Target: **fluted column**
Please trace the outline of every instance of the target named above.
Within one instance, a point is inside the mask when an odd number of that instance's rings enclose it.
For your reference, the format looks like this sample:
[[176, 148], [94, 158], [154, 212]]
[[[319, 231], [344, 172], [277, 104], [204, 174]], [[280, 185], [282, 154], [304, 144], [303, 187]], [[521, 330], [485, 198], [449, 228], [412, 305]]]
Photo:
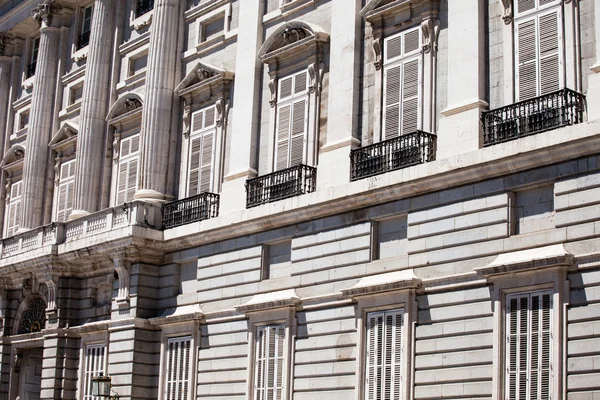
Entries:
[[[7, 115], [9, 107], [8, 100], [9, 102], [9, 92], [11, 87], [11, 83], [10, 79], [11, 75], [12, 58], [4, 55], [0, 46], [0, 137], [4, 137], [6, 130]], [[3, 139], [1, 143], [5, 143]], [[0, 41], [3, 39], [0, 36]]]
[[151, 27], [146, 84], [146, 99], [143, 110], [142, 118], [140, 166], [138, 181], [138, 190], [134, 198], [149, 201], [161, 201], [165, 199], [170, 138], [171, 130], [171, 117], [174, 95], [176, 64], [178, 60], [177, 44], [179, 29], [179, 0], [156, 0], [154, 4], [154, 13]]
[[41, 225], [43, 218], [43, 200], [45, 192], [46, 165], [48, 153], [48, 144], [50, 140], [53, 114], [53, 108], [58, 61], [59, 29], [51, 26], [52, 17], [60, 8], [55, 2], [47, 0], [34, 9], [33, 14], [34, 18], [40, 22], [40, 40], [34, 84], [32, 95], [27, 143], [23, 174], [23, 187], [21, 229], [32, 229]]
[[69, 218], [74, 219], [98, 210], [101, 193], [102, 180], [97, 178], [102, 166], [104, 139], [106, 124], [107, 103], [110, 92], [110, 73], [112, 42], [114, 34], [114, 0], [96, 0], [94, 4], [90, 41], [88, 49], [87, 61], [82, 98], [77, 148], [74, 209]]

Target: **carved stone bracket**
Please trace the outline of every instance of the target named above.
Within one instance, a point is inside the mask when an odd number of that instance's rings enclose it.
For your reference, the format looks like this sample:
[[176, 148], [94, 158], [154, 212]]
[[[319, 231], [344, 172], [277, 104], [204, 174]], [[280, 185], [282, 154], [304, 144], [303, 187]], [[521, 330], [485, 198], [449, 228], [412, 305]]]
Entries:
[[513, 17], [512, 0], [501, 0], [501, 3], [503, 7], [504, 11], [502, 18], [504, 22], [506, 25], [510, 25], [512, 23], [513, 19]]
[[74, 60], [76, 63], [80, 63], [82, 61], [87, 58], [87, 51], [79, 53], [74, 56]]
[[46, 313], [49, 319], [54, 319], [57, 315], [57, 297], [58, 283], [57, 285], [58, 278], [54, 276], [50, 277], [44, 279], [43, 283], [47, 286], [47, 293], [46, 298], [47, 302]]
[[10, 175], [8, 175], [6, 179], [5, 188], [5, 200], [6, 204], [9, 204], [11, 195], [11, 189], [12, 179]]
[[228, 116], [230, 105], [230, 101], [228, 95], [227, 97], [218, 99], [215, 104], [217, 115], [216, 125], [219, 127], [226, 126], [226, 123]]
[[121, 135], [120, 133], [116, 133], [114, 134], [113, 147], [113, 160], [114, 164], [118, 164], [120, 156], [120, 149]]
[[191, 121], [191, 107], [188, 103], [184, 106], [183, 115], [183, 135], [185, 139], [189, 139], [190, 135]]
[[276, 106], [277, 100], [277, 81], [276, 77], [271, 77], [268, 84], [270, 95], [269, 103], [272, 108]]
[[323, 61], [318, 63], [313, 63], [308, 66], [309, 82], [309, 93], [317, 93], [317, 95], [320, 95], [322, 88], [322, 82], [324, 74], [324, 69], [325, 67]]
[[44, 0], [42, 3], [33, 8], [32, 12], [32, 16], [40, 25], [40, 27], [43, 22], [47, 26], [51, 25], [53, 16], [61, 11], [62, 7], [54, 0]]
[[134, 24], [133, 28], [137, 31], [139, 31], [151, 25], [153, 16], [151, 13], [148, 18], [144, 18], [144, 19], [135, 24]]
[[382, 41], [381, 37], [374, 37], [372, 43], [372, 48], [374, 56], [374, 63], [376, 70], [380, 70], [382, 67]]
[[61, 158], [59, 154], [55, 159], [55, 163], [54, 170], [55, 174], [54, 183], [57, 188], [60, 182], [60, 174], [61, 162]]
[[118, 276], [118, 290], [117, 295], [115, 299], [116, 303], [120, 306], [124, 306], [129, 305], [129, 281], [130, 277], [128, 268], [122, 257], [117, 257], [113, 259], [114, 269]]
[[423, 37], [423, 43], [422, 48], [425, 53], [433, 51], [434, 55], [437, 51], [437, 45], [439, 34], [440, 21], [437, 18], [431, 17], [423, 20], [421, 24], [421, 29]]

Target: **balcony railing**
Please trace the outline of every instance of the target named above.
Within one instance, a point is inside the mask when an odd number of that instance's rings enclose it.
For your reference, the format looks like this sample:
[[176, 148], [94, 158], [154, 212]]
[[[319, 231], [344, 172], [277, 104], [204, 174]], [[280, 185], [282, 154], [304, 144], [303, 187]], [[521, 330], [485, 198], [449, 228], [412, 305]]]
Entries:
[[437, 135], [419, 131], [416, 132], [393, 138], [364, 147], [352, 150], [350, 154], [351, 160], [351, 180], [353, 181], [380, 174], [435, 160]]
[[150, 11], [154, 8], [154, 0], [138, 0], [137, 3], [136, 12], [136, 16], [138, 17]]
[[569, 89], [563, 89], [543, 96], [526, 100], [507, 106], [484, 112], [481, 117], [484, 134], [484, 146], [489, 146], [569, 125], [577, 124], [583, 121], [583, 114], [585, 106], [585, 95]]
[[28, 79], [29, 78], [35, 75], [36, 67], [37, 62], [31, 62], [27, 67], [26, 75]]
[[163, 229], [167, 229], [172, 228], [190, 223], [207, 219], [217, 217], [219, 212], [219, 195], [207, 192], [198, 195], [162, 205], [162, 223]]
[[246, 184], [247, 200], [247, 208], [249, 208], [263, 204], [301, 195], [304, 194], [314, 192], [316, 188], [316, 168], [301, 164], [296, 166], [275, 172], [270, 174], [247, 180]]
[[77, 43], [77, 50], [79, 50], [89, 45], [91, 32], [89, 31], [87, 32], [85, 32], [80, 35], [79, 35]]

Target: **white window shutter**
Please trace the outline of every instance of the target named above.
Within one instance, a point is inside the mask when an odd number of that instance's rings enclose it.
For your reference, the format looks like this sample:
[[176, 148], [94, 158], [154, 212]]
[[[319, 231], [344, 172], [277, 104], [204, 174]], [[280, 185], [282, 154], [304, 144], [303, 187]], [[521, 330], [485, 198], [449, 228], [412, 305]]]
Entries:
[[92, 387], [91, 378], [105, 373], [104, 369], [106, 353], [106, 348], [104, 344], [98, 345], [90, 345], [86, 346], [85, 357], [85, 363], [83, 389], [83, 400], [99, 400], [97, 396], [92, 396]]
[[293, 78], [293, 76], [292, 76], [279, 80], [279, 99], [282, 100], [289, 98], [292, 94]]
[[517, 53], [516, 57], [517, 61], [518, 87], [517, 85], [518, 96], [518, 100], [523, 100], [538, 96], [537, 88], [538, 86], [537, 46], [536, 25], [536, 19], [531, 19], [516, 23], [517, 32], [516, 36], [517, 42]]
[[202, 165], [200, 173], [200, 184], [199, 182], [200, 193], [210, 191], [211, 185], [211, 176], [213, 156], [213, 136], [212, 132], [208, 132], [203, 136], [202, 143]]
[[126, 196], [127, 200], [125, 201], [133, 201], [135, 193], [137, 189], [137, 185], [138, 163], [138, 158], [130, 159], [128, 163], [127, 188]]
[[285, 337], [285, 325], [275, 325], [271, 326], [258, 327], [257, 332], [255, 352], [255, 400], [281, 400], [283, 397], [283, 374], [285, 353], [284, 349]]
[[198, 187], [199, 180], [200, 174], [200, 162], [202, 146], [202, 137], [198, 137], [191, 140], [190, 151], [189, 169], [188, 180], [188, 196], [193, 196], [199, 194]]
[[188, 196], [193, 196], [211, 190], [212, 173], [214, 146], [214, 136], [216, 121], [216, 108], [213, 106], [195, 112], [192, 117], [192, 131], [190, 141], [190, 146], [188, 164]]
[[402, 65], [398, 65], [384, 69], [385, 86], [385, 91], [384, 96], [385, 100], [384, 119], [384, 139], [389, 139], [398, 136], [400, 131], [400, 103], [401, 89]]
[[540, 95], [551, 93], [560, 89], [560, 47], [559, 43], [560, 39], [560, 20], [559, 9], [539, 17], [539, 47], [540, 69]]
[[276, 169], [279, 170], [288, 168], [289, 164], [289, 143], [290, 139], [289, 134], [291, 122], [291, 111], [292, 105], [286, 105], [278, 106], [277, 129], [276, 159]]
[[168, 339], [167, 345], [166, 366], [165, 395], [165, 400], [188, 400], [189, 396], [190, 374], [191, 337], [184, 337], [182, 338], [176, 338]]
[[5, 224], [5, 233], [6, 237], [13, 236], [18, 230], [20, 226], [21, 208], [21, 201], [22, 181], [18, 181], [11, 184], [10, 193], [10, 198], [8, 207], [6, 211]]
[[126, 202], [132, 201], [137, 190], [137, 182], [139, 158], [140, 139], [139, 134], [137, 134], [121, 140], [121, 149], [118, 172], [117, 175], [117, 188], [116, 205], [120, 205]]
[[515, 12], [519, 14], [522, 13], [535, 9], [536, 5], [534, 0], [516, 0], [517, 10]]
[[419, 102], [419, 84], [420, 66], [419, 59], [413, 59], [404, 62], [403, 65], [402, 90], [402, 134], [408, 134], [416, 131], [418, 126]]
[[385, 61], [392, 60], [402, 55], [402, 35], [396, 35], [396, 36], [386, 39], [384, 43], [384, 53]]
[[65, 162], [61, 165], [60, 178], [58, 190], [58, 195], [56, 211], [56, 221], [63, 222], [67, 220], [73, 209], [74, 188], [75, 184], [74, 182], [75, 172], [75, 160], [70, 160], [72, 161]]
[[303, 156], [306, 128], [307, 123], [306, 122], [307, 101], [304, 99], [293, 103], [290, 151], [290, 159], [289, 166], [293, 166], [301, 164], [303, 161]]

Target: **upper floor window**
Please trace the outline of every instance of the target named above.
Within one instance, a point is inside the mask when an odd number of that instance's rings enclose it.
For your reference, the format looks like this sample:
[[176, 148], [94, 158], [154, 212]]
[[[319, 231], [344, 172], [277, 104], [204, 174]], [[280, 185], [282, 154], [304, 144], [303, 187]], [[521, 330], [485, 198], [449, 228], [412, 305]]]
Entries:
[[60, 165], [60, 171], [56, 203], [57, 204], [56, 211], [56, 221], [63, 222], [67, 220], [73, 209], [73, 205], [75, 190], [74, 192], [75, 182], [75, 159], [64, 162]]
[[153, 10], [154, 6], [154, 0], [137, 0], [136, 9], [136, 17], [138, 17], [149, 12], [149, 11]]
[[277, 135], [275, 152], [276, 170], [285, 169], [306, 162], [304, 147], [306, 143], [306, 137], [308, 117], [308, 84], [307, 80], [308, 76], [307, 71], [300, 72], [279, 80], [277, 111]]
[[40, 38], [38, 37], [33, 39], [32, 40], [31, 45], [30, 62], [28, 65], [26, 74], [27, 78], [32, 77], [35, 73], [40, 43]]
[[132, 201], [137, 190], [137, 182], [139, 158], [139, 145], [140, 138], [139, 133], [127, 137], [120, 140], [119, 147], [119, 154], [116, 198], [115, 205], [119, 205], [128, 202]]
[[285, 325], [269, 325], [258, 327], [256, 332], [255, 355], [256, 362], [254, 374], [254, 387], [255, 395], [254, 400], [281, 400], [285, 398], [283, 382], [285, 356]]
[[18, 230], [20, 226], [21, 212], [22, 185], [22, 181], [19, 180], [14, 182], [10, 183], [9, 196], [5, 213], [5, 237], [13, 236]]
[[77, 48], [80, 49], [89, 45], [91, 28], [93, 9], [93, 5], [83, 8], [81, 14], [81, 24], [80, 33], [77, 44]]
[[563, 23], [561, 2], [554, 0], [517, 0], [515, 6], [515, 20], [514, 25], [515, 33], [516, 93], [517, 101], [540, 96], [554, 92], [564, 87], [564, 78], [562, 73], [563, 63]]
[[384, 134], [383, 140], [414, 132], [418, 127], [421, 99], [421, 58], [420, 28], [414, 28], [389, 37], [384, 40], [384, 91], [383, 126], [382, 130]]
[[191, 132], [190, 137], [191, 144], [189, 148], [188, 186], [187, 195], [192, 196], [205, 192], [212, 191], [213, 169], [214, 148], [216, 120], [215, 121], [216, 114], [215, 105], [211, 106], [195, 112], [192, 116]]

